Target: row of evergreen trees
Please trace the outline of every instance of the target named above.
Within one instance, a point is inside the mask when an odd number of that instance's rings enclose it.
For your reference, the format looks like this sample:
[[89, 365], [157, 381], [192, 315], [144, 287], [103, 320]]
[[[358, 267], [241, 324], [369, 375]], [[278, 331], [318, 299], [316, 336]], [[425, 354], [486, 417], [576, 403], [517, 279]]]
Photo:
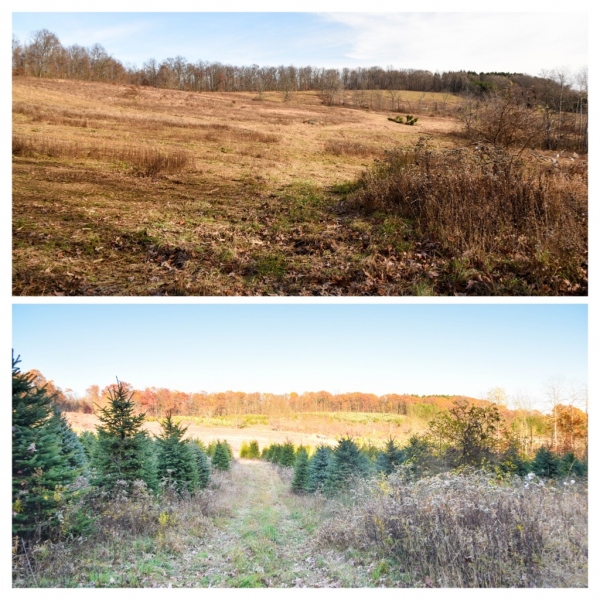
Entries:
[[154, 438], [141, 428], [146, 415], [137, 414], [130, 394], [121, 383], [111, 392], [108, 404], [97, 413], [101, 423], [95, 433], [87, 432], [78, 437], [58, 410], [53, 396], [43, 388], [36, 387], [32, 376], [20, 372], [18, 359], [13, 358], [12, 369], [13, 402], [12, 441], [13, 468], [12, 491], [13, 535], [26, 540], [46, 539], [64, 529], [64, 514], [69, 508], [79, 504], [80, 514], [69, 523], [72, 529], [83, 528], [93, 521], [86, 513], [85, 498], [96, 489], [110, 496], [117, 491], [131, 490], [134, 482], [142, 481], [155, 495], [168, 488], [180, 495], [205, 488], [209, 482], [211, 469], [229, 470], [234, 455], [228, 443], [217, 440], [207, 448], [198, 440], [184, 440], [186, 430], [169, 415], [163, 421], [161, 434]]
[[[277, 449], [277, 445], [264, 450], [263, 457], [282, 466], [294, 466], [294, 473], [291, 490], [298, 493], [321, 491], [329, 495], [344, 490], [352, 478], [378, 474], [391, 475], [401, 464], [416, 476], [432, 471], [427, 468], [434, 456], [434, 449], [424, 437], [413, 436], [404, 447], [400, 447], [394, 439], [390, 438], [382, 450], [376, 451], [372, 445], [360, 447], [351, 437], [345, 437], [339, 440], [335, 449], [321, 444], [310, 458], [306, 448], [300, 446], [295, 451], [292, 443], [288, 442]], [[567, 477], [574, 476], [581, 477], [587, 475], [587, 465], [571, 452], [560, 455], [542, 446], [530, 460], [513, 453], [507, 453], [497, 464], [488, 466], [499, 473], [506, 473], [524, 476], [531, 473], [544, 478]], [[444, 469], [443, 463], [438, 461], [437, 466], [440, 471]]]
[[257, 440], [252, 440], [250, 443], [243, 441], [240, 450], [240, 458], [253, 459], [259, 459], [261, 456], [259, 446]]

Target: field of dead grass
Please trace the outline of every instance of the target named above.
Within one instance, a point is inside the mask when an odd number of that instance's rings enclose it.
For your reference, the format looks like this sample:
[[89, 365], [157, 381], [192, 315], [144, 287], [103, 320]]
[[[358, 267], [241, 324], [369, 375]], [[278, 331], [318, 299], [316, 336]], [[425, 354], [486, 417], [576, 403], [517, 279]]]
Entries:
[[[412, 434], [426, 430], [428, 420], [422, 419], [374, 413], [297, 413], [280, 417], [264, 416], [264, 422], [256, 424], [247, 424], [244, 416], [213, 419], [194, 417], [175, 417], [187, 428], [187, 437], [200, 439], [206, 444], [219, 439], [228, 441], [237, 457], [243, 442], [257, 441], [261, 450], [266, 446], [291, 440], [295, 445], [315, 447], [322, 443], [333, 446], [341, 436], [349, 435], [361, 441], [382, 445], [391, 435], [403, 444]], [[75, 412], [65, 412], [66, 418], [76, 432], [94, 431], [100, 423], [95, 415]], [[161, 430], [158, 420], [148, 420], [144, 425], [145, 430], [157, 436]]]
[[520, 285], [528, 270], [511, 258], [498, 270], [496, 261], [473, 261], [433, 238], [413, 220], [388, 209], [366, 210], [351, 199], [362, 173], [386, 157], [389, 148], [412, 148], [424, 134], [433, 148], [452, 148], [465, 142], [457, 138], [458, 121], [434, 108], [452, 106], [456, 99], [403, 92], [397, 97], [420, 119], [415, 127], [388, 122], [389, 111], [326, 105], [316, 92], [293, 93], [286, 102], [282, 93], [196, 93], [129, 86], [17, 77], [13, 79], [13, 295], [156, 295], [328, 295], [583, 294], [588, 283]]
[[452, 118], [426, 117], [414, 128], [387, 122], [387, 113], [324, 105], [315, 93], [296, 93], [285, 103], [282, 94], [265, 93], [260, 101], [250, 93], [201, 94], [127, 86], [25, 78], [13, 79], [13, 291], [15, 295], [239, 295], [272, 294], [315, 295], [366, 294], [416, 294], [427, 287], [428, 276], [416, 267], [421, 241], [411, 240], [405, 224], [385, 215], [365, 216], [348, 208], [343, 200], [357, 177], [390, 146], [414, 144], [422, 133], [441, 135], [457, 127]]

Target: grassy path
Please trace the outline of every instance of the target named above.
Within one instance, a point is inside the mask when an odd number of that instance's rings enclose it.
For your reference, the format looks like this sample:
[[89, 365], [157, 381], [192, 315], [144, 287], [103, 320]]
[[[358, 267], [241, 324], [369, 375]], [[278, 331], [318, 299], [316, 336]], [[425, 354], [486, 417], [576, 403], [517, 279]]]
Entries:
[[[24, 563], [15, 572], [14, 587], [149, 587], [190, 588], [219, 587], [223, 588], [254, 587], [359, 587], [382, 585], [382, 564], [351, 548], [342, 552], [320, 542], [318, 532], [325, 520], [335, 514], [339, 507], [334, 501], [312, 496], [298, 496], [290, 492], [291, 474], [262, 461], [237, 460], [229, 473], [215, 475], [213, 482], [217, 487], [208, 494], [173, 505], [173, 514], [168, 511], [168, 503], [150, 517], [160, 519], [159, 531], [144, 531], [145, 513], [150, 507], [142, 503], [110, 507], [116, 521], [98, 531], [95, 538], [52, 545], [43, 544], [37, 549], [34, 562], [35, 573]], [[139, 530], [132, 535], [132, 527]]]
[[367, 567], [355, 564], [345, 556], [328, 548], [319, 548], [312, 535], [323, 516], [323, 502], [313, 498], [297, 497], [289, 492], [289, 481], [284, 481], [276, 468], [264, 461], [241, 461], [235, 465], [231, 480], [232, 488], [228, 493], [232, 499], [230, 517], [216, 518], [216, 527], [178, 573], [178, 585], [212, 587], [352, 587], [369, 585]]

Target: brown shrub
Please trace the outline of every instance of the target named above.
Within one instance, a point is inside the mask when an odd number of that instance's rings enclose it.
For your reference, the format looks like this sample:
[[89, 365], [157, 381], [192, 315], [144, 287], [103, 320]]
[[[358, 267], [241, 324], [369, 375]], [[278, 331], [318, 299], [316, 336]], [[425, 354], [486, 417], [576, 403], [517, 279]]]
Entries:
[[40, 155], [52, 157], [64, 157], [87, 158], [101, 160], [122, 161], [130, 164], [136, 174], [150, 177], [162, 174], [168, 174], [182, 171], [192, 163], [192, 157], [189, 152], [179, 149], [164, 149], [140, 144], [125, 146], [110, 145], [94, 146], [72, 141], [66, 141], [47, 136], [29, 136], [13, 134], [12, 143], [12, 152], [14, 156], [25, 156], [30, 157]]
[[326, 152], [339, 156], [352, 156], [365, 157], [381, 153], [378, 148], [357, 142], [346, 140], [331, 140], [326, 142], [324, 148]]
[[432, 150], [423, 140], [412, 149], [398, 149], [387, 153], [386, 158], [363, 177], [360, 190], [354, 196], [355, 203], [368, 210], [391, 211], [414, 221], [423, 234], [435, 240], [451, 252], [486, 259], [490, 253], [525, 261], [532, 272], [538, 269], [537, 278], [544, 279], [544, 270], [552, 269], [575, 281], [582, 279], [582, 265], [587, 265], [587, 162], [583, 161], [562, 166], [520, 159], [499, 148], [480, 146], [474, 149]]
[[587, 587], [587, 490], [584, 484], [553, 487], [540, 481], [524, 482], [520, 477], [507, 482], [498, 482], [488, 472], [467, 475], [447, 474], [412, 482], [400, 472], [387, 478], [367, 484], [356, 492], [353, 507], [346, 509], [323, 526], [320, 533], [321, 543], [372, 550], [385, 557], [395, 559], [408, 584], [448, 587]]

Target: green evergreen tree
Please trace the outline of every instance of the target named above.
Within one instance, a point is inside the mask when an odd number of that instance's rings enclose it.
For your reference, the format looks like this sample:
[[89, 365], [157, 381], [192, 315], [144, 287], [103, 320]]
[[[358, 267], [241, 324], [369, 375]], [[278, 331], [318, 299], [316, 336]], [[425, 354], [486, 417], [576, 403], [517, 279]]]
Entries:
[[333, 452], [332, 460], [330, 460], [325, 489], [329, 492], [334, 492], [342, 490], [353, 477], [358, 477], [366, 475], [369, 469], [368, 460], [360, 451], [358, 447], [352, 438], [348, 436], [339, 440], [338, 445]]
[[70, 499], [69, 486], [80, 473], [70, 465], [71, 454], [63, 447], [60, 425], [54, 414], [55, 405], [54, 396], [47, 393], [45, 387], [39, 388], [34, 386], [32, 377], [22, 374], [17, 366], [21, 359], [12, 359], [12, 487], [13, 535], [28, 539], [43, 539], [51, 537], [53, 531], [59, 524], [59, 508]]
[[214, 440], [209, 443], [206, 453], [212, 459], [213, 456], [217, 445], [218, 441]]
[[189, 445], [182, 439], [187, 429], [173, 421], [170, 411], [161, 423], [162, 431], [157, 440], [158, 451], [157, 456], [158, 476], [169, 485], [173, 485], [178, 493], [185, 491], [193, 492], [199, 483], [198, 469], [196, 459]]
[[504, 452], [498, 467], [502, 472], [514, 474], [521, 476], [525, 476], [531, 469], [531, 465], [530, 463], [520, 450], [518, 443], [512, 442]]
[[532, 463], [532, 469], [534, 473], [540, 477], [556, 477], [559, 473], [559, 459], [549, 448], [542, 446], [537, 451], [534, 459]]
[[93, 432], [89, 431], [83, 431], [79, 436], [79, 440], [85, 452], [88, 463], [91, 463], [95, 450], [95, 446], [97, 442], [97, 436]]
[[292, 483], [292, 490], [296, 493], [301, 493], [306, 492], [308, 485], [309, 461], [307, 451], [303, 448], [301, 448], [298, 453], [294, 467], [294, 475]]
[[219, 470], [226, 471], [230, 469], [230, 456], [224, 443], [218, 440], [215, 446], [214, 453], [212, 457], [212, 467]]
[[249, 458], [249, 447], [248, 443], [245, 441], [243, 441], [240, 450], [240, 455], [239, 453], [240, 458]]
[[196, 465], [198, 473], [198, 486], [201, 490], [207, 487], [210, 479], [210, 467], [206, 451], [205, 453], [206, 448], [202, 442], [198, 440], [188, 440], [188, 443], [196, 461]]
[[587, 471], [587, 465], [576, 457], [572, 451], [566, 453], [560, 457], [558, 468], [559, 475], [567, 477], [572, 476], [582, 477], [586, 475]]
[[260, 454], [259, 445], [257, 441], [256, 440], [252, 440], [249, 445], [248, 454], [248, 458], [252, 459], [256, 459], [260, 458]]
[[152, 491], [157, 489], [155, 454], [153, 444], [142, 427], [146, 413], [136, 415], [132, 396], [119, 381], [117, 389], [110, 391], [107, 407], [99, 409], [98, 417], [102, 424], [97, 429], [97, 440], [93, 464], [98, 469], [94, 483], [112, 492], [117, 481], [124, 481], [129, 488], [135, 480], [143, 480]]
[[330, 448], [324, 445], [320, 445], [317, 449], [309, 464], [308, 480], [307, 485], [307, 490], [311, 492], [323, 491], [325, 487], [325, 483], [327, 479], [329, 464], [332, 452]]
[[67, 460], [70, 467], [81, 474], [85, 475], [89, 475], [89, 460], [83, 445], [78, 437], [69, 425], [66, 419], [59, 409], [55, 405], [54, 410], [54, 416], [61, 438], [61, 451]]
[[389, 476], [405, 459], [404, 453], [401, 448], [397, 445], [395, 440], [390, 437], [386, 443], [384, 450], [377, 455], [376, 466], [376, 470]]
[[268, 456], [268, 460], [273, 463], [279, 464], [282, 447], [280, 444], [272, 444], [269, 448]]
[[234, 461], [234, 457], [233, 450], [231, 446], [227, 440], [223, 440], [222, 444], [227, 453], [229, 457], [230, 462]]
[[433, 459], [433, 454], [430, 442], [425, 438], [415, 434], [410, 437], [407, 445], [402, 449], [405, 457], [405, 464], [413, 475], [420, 476], [427, 472]]
[[281, 447], [278, 459], [278, 464], [284, 467], [293, 467], [295, 462], [296, 457], [293, 444], [291, 441], [287, 440]]

